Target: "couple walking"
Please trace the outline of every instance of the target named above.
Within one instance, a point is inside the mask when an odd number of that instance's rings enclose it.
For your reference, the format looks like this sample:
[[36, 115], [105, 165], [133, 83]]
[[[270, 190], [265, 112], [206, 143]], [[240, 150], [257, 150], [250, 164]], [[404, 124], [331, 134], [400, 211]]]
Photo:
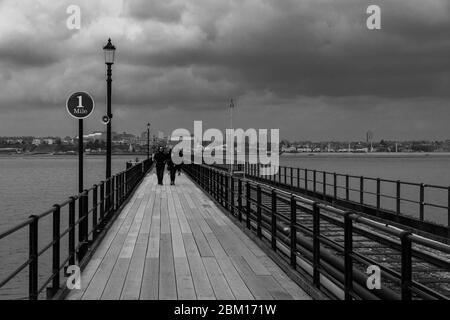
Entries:
[[[169, 150], [168, 155], [164, 151], [164, 147], [160, 146], [157, 153], [154, 156], [154, 160], [156, 164], [156, 170], [158, 181], [158, 185], [163, 185], [164, 170], [167, 163], [167, 168], [170, 174], [171, 185], [175, 184], [176, 171], [177, 172], [181, 173], [181, 169], [182, 163], [178, 165], [175, 164], [172, 159], [172, 150]], [[181, 149], [178, 156], [182, 157], [183, 155]]]

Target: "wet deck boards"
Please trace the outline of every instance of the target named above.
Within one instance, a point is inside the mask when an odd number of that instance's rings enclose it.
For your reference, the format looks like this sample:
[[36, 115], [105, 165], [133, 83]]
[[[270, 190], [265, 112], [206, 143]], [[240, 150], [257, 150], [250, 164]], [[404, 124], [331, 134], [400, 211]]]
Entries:
[[168, 175], [164, 177], [165, 186], [157, 186], [155, 173], [151, 173], [145, 179], [112, 226], [81, 275], [81, 290], [72, 290], [66, 299], [189, 299], [311, 299], [308, 295], [295, 283], [202, 192], [197, 186], [184, 175], [178, 176], [176, 186], [168, 185]]

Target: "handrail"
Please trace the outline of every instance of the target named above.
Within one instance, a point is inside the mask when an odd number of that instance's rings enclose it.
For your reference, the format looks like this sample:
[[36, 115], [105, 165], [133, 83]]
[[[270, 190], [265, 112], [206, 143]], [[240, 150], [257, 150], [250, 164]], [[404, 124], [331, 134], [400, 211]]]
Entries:
[[[425, 224], [442, 226], [448, 229], [441, 232], [441, 237], [450, 238], [450, 186], [441, 186], [437, 185], [361, 176], [325, 171], [302, 168], [280, 166], [276, 175], [270, 176], [261, 176], [260, 171], [261, 165], [245, 163], [246, 164], [238, 164], [239, 170], [243, 171], [246, 177], [269, 182], [273, 185], [284, 187], [290, 189], [294, 188], [305, 194], [324, 199], [327, 198], [347, 203], [353, 208], [358, 206], [368, 209], [376, 215], [383, 211], [394, 219], [399, 216], [418, 221], [421, 225]], [[432, 222], [428, 218], [433, 214], [438, 214], [441, 220]], [[222, 165], [214, 164], [215, 168], [226, 170], [227, 168]], [[415, 194], [416, 198], [407, 195]], [[433, 194], [434, 200], [429, 198]], [[382, 190], [390, 190], [387, 192]]]
[[[433, 281], [429, 282], [413, 276], [414, 272], [422, 272], [425, 265], [431, 270], [423, 273], [423, 277], [430, 277], [434, 271], [441, 270], [450, 273], [450, 246], [424, 237], [407, 230], [384, 224], [350, 211], [346, 211], [329, 204], [308, 199], [297, 194], [288, 192], [261, 181], [249, 180], [210, 166], [195, 164], [185, 165], [186, 173], [240, 222], [244, 223], [243, 227], [256, 234], [263, 242], [267, 242], [294, 270], [300, 268], [311, 275], [311, 281], [316, 287], [326, 286], [334, 297], [345, 299], [401, 299], [405, 300], [416, 299], [449, 299], [448, 293], [437, 284], [433, 288]], [[377, 263], [378, 254], [391, 258], [400, 257], [400, 265], [378, 262], [384, 278], [389, 279], [389, 284], [384, 284], [380, 290], [371, 290], [366, 286], [367, 274], [360, 268]], [[353, 236], [364, 239], [375, 247], [381, 248], [379, 254], [362, 253], [358, 248]], [[334, 228], [331, 234], [343, 229], [343, 238], [340, 242], [327, 235], [327, 230], [330, 226]], [[322, 230], [320, 225], [327, 222], [327, 229]], [[310, 219], [307, 227], [303, 223], [304, 219]], [[302, 220], [297, 219], [298, 213], [303, 216]]]
[[[98, 235], [131, 195], [133, 191], [151, 169], [153, 164], [152, 159], [148, 159], [128, 167], [125, 171], [120, 172], [82, 192], [69, 198], [61, 203], [37, 215], [33, 215], [19, 224], [8, 229], [0, 234], [0, 241], [14, 233], [27, 227], [29, 228], [29, 251], [28, 260], [7, 275], [4, 279], [0, 279], [0, 289], [13, 279], [28, 266], [29, 270], [28, 280], [29, 284], [28, 298], [35, 301], [50, 282], [52, 287], [47, 288], [47, 297], [52, 297], [61, 288], [60, 277], [61, 270], [68, 265], [73, 265], [83, 259], [90, 245], [94, 242]], [[38, 224], [39, 220], [52, 214], [53, 225], [52, 240], [38, 250], [39, 228]], [[39, 257], [52, 248], [52, 272], [44, 281], [39, 288]], [[65, 235], [69, 236], [69, 248], [67, 248], [67, 256], [60, 263], [60, 241]], [[68, 207], [68, 219], [69, 226], [61, 232], [60, 227], [61, 209]], [[75, 218], [75, 209], [77, 205], [79, 212], [78, 219]], [[78, 229], [78, 243], [75, 236], [76, 229]], [[89, 231], [89, 218], [92, 222]], [[90, 208], [89, 199], [92, 199]]]

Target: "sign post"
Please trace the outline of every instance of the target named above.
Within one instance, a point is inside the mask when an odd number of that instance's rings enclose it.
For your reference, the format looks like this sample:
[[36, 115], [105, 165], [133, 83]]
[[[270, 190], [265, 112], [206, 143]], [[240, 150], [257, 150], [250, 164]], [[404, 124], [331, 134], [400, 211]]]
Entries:
[[[93, 112], [95, 105], [94, 101], [90, 94], [86, 92], [75, 92], [69, 96], [66, 102], [66, 107], [69, 115], [78, 120], [79, 125], [78, 142], [79, 166], [79, 187], [78, 185], [79, 194], [82, 194], [84, 190], [83, 173], [83, 155], [84, 151], [83, 144], [83, 120], [89, 117]], [[79, 225], [79, 240], [82, 244], [79, 250], [79, 260], [81, 260], [86, 251], [86, 246], [88, 238], [88, 222], [86, 218]], [[82, 195], [79, 202], [79, 219], [83, 218], [86, 213], [83, 208], [87, 207], [84, 202], [86, 198]]]
[[94, 109], [95, 105], [94, 101], [90, 94], [86, 92], [75, 92], [69, 96], [66, 103], [66, 107], [69, 114], [76, 119], [78, 119], [79, 125], [78, 143], [79, 163], [79, 193], [83, 193], [83, 151], [84, 153], [83, 144], [83, 120], [89, 117], [92, 113]]

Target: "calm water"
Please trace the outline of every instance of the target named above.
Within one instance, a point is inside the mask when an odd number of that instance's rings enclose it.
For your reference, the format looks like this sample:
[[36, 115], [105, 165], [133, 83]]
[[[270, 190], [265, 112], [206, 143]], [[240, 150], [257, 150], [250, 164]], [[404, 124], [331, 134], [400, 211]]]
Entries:
[[[0, 232], [24, 220], [31, 214], [38, 214], [48, 209], [55, 203], [63, 202], [69, 196], [77, 193], [77, 158], [73, 157], [0, 157]], [[448, 186], [450, 185], [450, 154], [429, 155], [381, 156], [352, 154], [318, 155], [310, 156], [301, 154], [299, 155], [282, 155], [280, 161], [281, 165], [372, 177]], [[15, 268], [27, 260], [28, 240], [27, 230], [23, 230], [13, 236], [0, 241], [0, 280]], [[105, 157], [90, 156], [85, 159], [85, 186], [87, 187], [104, 179], [105, 165]], [[7, 287], [0, 291], [0, 299], [21, 297], [26, 296], [28, 272], [26, 268], [18, 278], [12, 281]], [[50, 235], [51, 219], [45, 219], [38, 224], [41, 231], [39, 244], [45, 244]], [[113, 158], [113, 173], [125, 170], [125, 162], [133, 158], [129, 156], [118, 156]], [[50, 273], [50, 251], [41, 257], [40, 266], [40, 277]], [[428, 220], [445, 222], [446, 215], [430, 211], [425, 215]], [[425, 194], [428, 199], [446, 204], [447, 192], [440, 194]], [[405, 197], [417, 199], [417, 191], [412, 188], [403, 190]], [[417, 208], [409, 207], [407, 202], [402, 203], [402, 209], [415, 216]], [[394, 192], [394, 187], [382, 184], [382, 192]], [[61, 226], [65, 225], [67, 214], [63, 210]], [[385, 200], [382, 205], [393, 206], [392, 201]], [[61, 247], [64, 254], [67, 243], [63, 241]], [[368, 202], [374, 202], [374, 198], [367, 197]], [[358, 194], [352, 192], [351, 197], [357, 198]], [[372, 190], [374, 186], [367, 185], [368, 190]]]
[[[78, 193], [78, 158], [65, 156], [15, 157], [8, 157], [2, 156], [0, 160], [0, 232], [6, 230], [22, 221], [32, 214], [39, 214], [49, 209], [53, 204], [63, 202], [70, 196]], [[0, 279], [2, 280], [12, 271], [27, 260], [28, 240], [28, 229], [25, 228], [0, 241]], [[86, 189], [104, 179], [105, 171], [105, 157], [97, 156], [87, 156], [84, 163], [85, 169], [84, 181]], [[28, 268], [26, 268], [4, 288], [0, 290], [0, 299], [19, 298], [27, 295], [27, 285]], [[51, 215], [39, 221], [39, 249], [49, 242], [51, 233]], [[51, 249], [40, 257], [39, 267], [41, 280], [51, 272]], [[113, 156], [112, 167], [112, 172], [116, 173], [125, 170], [126, 162], [135, 158], [128, 156]], [[61, 211], [61, 230], [67, 229], [67, 207]], [[67, 236], [61, 241], [61, 260], [67, 258], [62, 254], [67, 252]]]

